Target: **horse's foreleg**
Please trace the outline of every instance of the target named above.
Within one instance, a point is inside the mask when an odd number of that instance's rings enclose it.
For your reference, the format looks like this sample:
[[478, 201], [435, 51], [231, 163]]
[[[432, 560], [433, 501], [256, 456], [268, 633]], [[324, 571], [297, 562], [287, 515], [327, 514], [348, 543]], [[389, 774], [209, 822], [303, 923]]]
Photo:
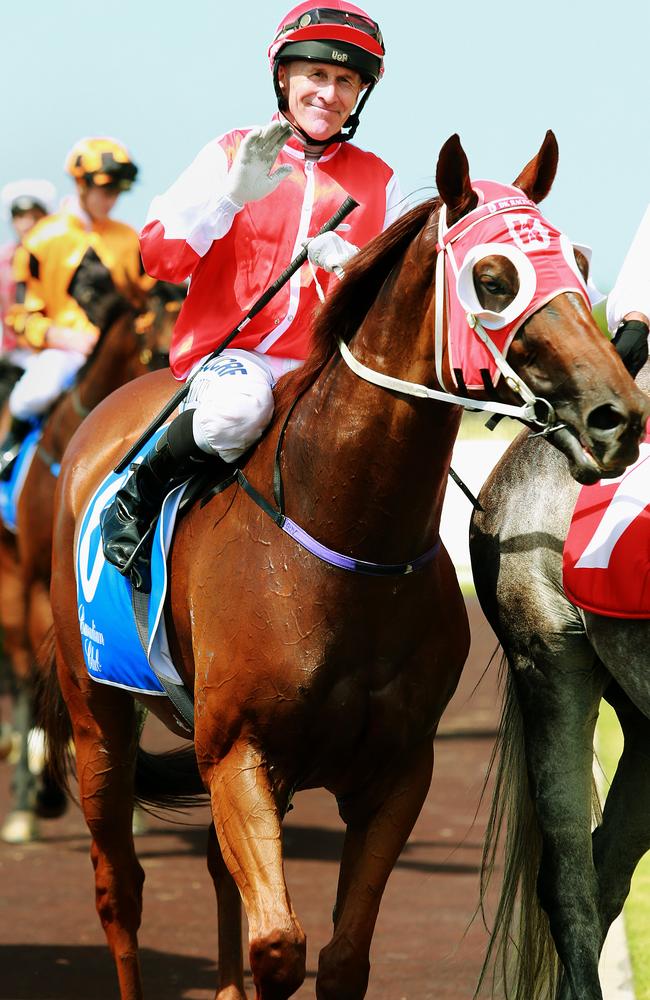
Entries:
[[213, 818], [224, 861], [241, 894], [249, 923], [249, 958], [258, 1000], [283, 1000], [293, 995], [302, 983], [305, 975], [305, 937], [293, 911], [283, 873], [280, 816], [265, 764], [258, 751], [246, 743], [236, 743], [223, 760], [215, 765], [203, 765], [203, 772], [211, 797]]
[[320, 953], [316, 989], [317, 1000], [361, 1000], [366, 994], [370, 969], [369, 956], [371, 942], [385, 885], [392, 870], [420, 812], [430, 786], [433, 763], [433, 745], [428, 742], [415, 756], [403, 761], [399, 771], [388, 783], [380, 807], [369, 816], [362, 818], [354, 815], [354, 804], [349, 812], [343, 807], [340, 812], [347, 825], [337, 895], [333, 937]]
[[241, 901], [237, 887], [224, 862], [213, 824], [210, 826], [207, 855], [209, 871], [215, 887], [218, 910], [218, 928], [219, 982], [215, 1000], [246, 1000], [244, 987], [241, 917]]
[[[572, 1000], [603, 1000], [597, 971], [600, 948], [600, 921], [597, 880], [592, 857], [591, 830], [593, 737], [598, 705], [604, 684], [603, 671], [597, 669], [592, 654], [580, 660], [579, 652], [565, 649], [561, 658], [538, 650], [534, 661], [522, 656], [517, 661], [513, 676], [522, 713], [527, 765], [531, 791], [542, 839], [542, 849], [537, 884], [539, 900], [548, 917], [553, 940], [565, 971], [563, 991]], [[527, 954], [523, 950], [519, 960], [526, 962]]]
[[0, 619], [4, 652], [8, 658], [15, 678], [15, 690], [13, 704], [12, 728], [18, 737], [18, 757], [12, 778], [12, 808], [5, 820], [0, 831], [0, 838], [8, 842], [21, 843], [35, 839], [38, 834], [37, 823], [34, 811], [36, 780], [29, 767], [28, 744], [29, 733], [33, 724], [32, 662], [27, 640], [25, 594], [19, 571], [14, 541], [7, 542], [0, 533]]
[[133, 780], [136, 746], [133, 701], [129, 695], [115, 688], [98, 685], [86, 678], [73, 679], [62, 664], [61, 655], [57, 653], [59, 680], [72, 722], [81, 802], [84, 816], [92, 837], [91, 857], [95, 873], [96, 908], [116, 965], [121, 1000], [143, 1000], [138, 956], [137, 933], [141, 919], [144, 873], [136, 858], [132, 834]]

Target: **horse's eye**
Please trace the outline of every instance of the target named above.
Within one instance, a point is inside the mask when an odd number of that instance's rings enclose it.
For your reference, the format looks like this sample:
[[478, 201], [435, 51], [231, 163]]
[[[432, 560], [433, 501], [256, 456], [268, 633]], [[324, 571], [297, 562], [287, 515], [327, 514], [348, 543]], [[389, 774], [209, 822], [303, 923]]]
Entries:
[[481, 287], [491, 295], [503, 295], [507, 294], [508, 290], [502, 282], [489, 276], [483, 276], [480, 280]]

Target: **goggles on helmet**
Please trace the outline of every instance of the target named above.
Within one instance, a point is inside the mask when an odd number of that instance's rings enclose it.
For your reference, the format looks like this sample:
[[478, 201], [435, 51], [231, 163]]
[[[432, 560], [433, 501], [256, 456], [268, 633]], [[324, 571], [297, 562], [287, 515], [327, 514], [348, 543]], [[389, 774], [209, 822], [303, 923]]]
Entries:
[[304, 3], [288, 15], [289, 20], [281, 23], [269, 48], [269, 55], [273, 72], [277, 72], [278, 62], [286, 59], [301, 58], [327, 62], [349, 66], [357, 71], [369, 82], [376, 83], [383, 73], [383, 60], [385, 49], [381, 32], [377, 23], [358, 8], [347, 10], [343, 8], [316, 7], [305, 10]]
[[70, 152], [66, 161], [66, 170], [76, 179], [98, 186], [110, 186], [120, 191], [128, 190], [136, 178], [139, 169], [132, 161], [126, 148], [116, 140], [108, 138], [90, 138], [80, 140]]
[[122, 191], [129, 190], [136, 178], [138, 170], [134, 163], [123, 163], [113, 160], [111, 154], [103, 154], [102, 155], [102, 164], [99, 170], [84, 175], [85, 179], [90, 183], [97, 186], [109, 186]]
[[295, 21], [283, 25], [278, 33], [276, 40], [288, 32], [301, 28], [306, 28], [317, 25], [344, 25], [361, 31], [373, 38], [381, 49], [385, 51], [381, 32], [378, 24], [371, 19], [348, 11], [325, 8], [316, 8], [303, 13]]

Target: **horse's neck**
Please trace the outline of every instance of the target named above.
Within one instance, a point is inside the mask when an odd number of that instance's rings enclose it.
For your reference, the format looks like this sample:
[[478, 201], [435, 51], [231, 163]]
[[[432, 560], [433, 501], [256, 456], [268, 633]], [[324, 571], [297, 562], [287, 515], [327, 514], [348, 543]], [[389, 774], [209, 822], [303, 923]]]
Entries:
[[[294, 431], [288, 433], [285, 459], [288, 512], [321, 533], [337, 527], [348, 539], [353, 534], [396, 560], [422, 548], [437, 534], [453, 445], [462, 413], [456, 406], [401, 395], [371, 384], [355, 375], [338, 355], [334, 357], [297, 409]], [[350, 345], [355, 357], [370, 368], [410, 381], [430, 384], [433, 370], [432, 313], [432, 275], [404, 265], [383, 289]]]
[[111, 393], [132, 378], [136, 351], [136, 340], [133, 325], [134, 321], [132, 313], [127, 313], [118, 318], [102, 336], [95, 353], [78, 383], [77, 392], [85, 408], [92, 409]]

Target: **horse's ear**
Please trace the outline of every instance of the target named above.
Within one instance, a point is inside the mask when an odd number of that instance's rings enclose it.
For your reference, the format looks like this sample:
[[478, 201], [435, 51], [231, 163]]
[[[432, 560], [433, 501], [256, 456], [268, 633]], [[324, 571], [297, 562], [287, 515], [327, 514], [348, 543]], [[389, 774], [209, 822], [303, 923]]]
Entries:
[[533, 202], [538, 203], [544, 199], [550, 191], [556, 174], [559, 156], [559, 151], [556, 137], [552, 131], [548, 130], [538, 153], [525, 167], [514, 182], [514, 186], [520, 188]]
[[445, 143], [441, 149], [438, 160], [436, 171], [436, 183], [439, 194], [447, 208], [447, 226], [451, 225], [478, 205], [478, 196], [472, 188], [469, 173], [469, 164], [458, 134], [454, 134]]

